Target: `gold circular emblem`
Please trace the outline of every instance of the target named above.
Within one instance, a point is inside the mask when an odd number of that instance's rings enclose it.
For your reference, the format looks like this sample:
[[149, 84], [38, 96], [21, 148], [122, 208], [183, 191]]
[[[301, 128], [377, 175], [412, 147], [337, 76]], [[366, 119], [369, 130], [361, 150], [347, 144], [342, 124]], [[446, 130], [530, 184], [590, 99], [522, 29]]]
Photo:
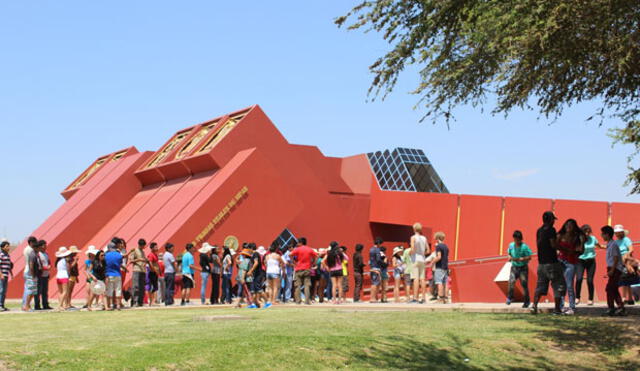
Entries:
[[238, 237], [233, 236], [229, 235], [231, 236], [227, 236], [224, 240], [224, 246], [226, 246], [230, 249], [237, 250], [238, 246], [239, 246], [239, 242], [237, 238]]

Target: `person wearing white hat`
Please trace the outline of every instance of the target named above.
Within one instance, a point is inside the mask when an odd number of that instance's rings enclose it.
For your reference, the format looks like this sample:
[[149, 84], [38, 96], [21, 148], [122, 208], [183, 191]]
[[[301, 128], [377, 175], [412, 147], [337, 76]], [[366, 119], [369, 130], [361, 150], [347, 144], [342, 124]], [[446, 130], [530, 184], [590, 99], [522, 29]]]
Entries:
[[201, 288], [200, 292], [201, 304], [204, 305], [205, 301], [206, 290], [208, 281], [211, 274], [211, 252], [212, 248], [210, 244], [206, 242], [204, 242], [199, 250], [199, 259], [201, 282]]
[[626, 231], [623, 225], [618, 224], [614, 226], [614, 232], [616, 237], [615, 241], [619, 248], [622, 258], [622, 262], [625, 268], [625, 271], [620, 279], [619, 284], [622, 289], [622, 297], [628, 305], [634, 305], [635, 303], [632, 293], [631, 286], [638, 283], [638, 276], [632, 273], [635, 270], [629, 264], [632, 260], [632, 254], [634, 250], [632, 241], [628, 236], [628, 231]]
[[[400, 293], [401, 287], [404, 283], [405, 264], [402, 257], [404, 250], [402, 246], [398, 246], [393, 249], [392, 262], [394, 281], [394, 302], [399, 304], [400, 300]], [[404, 288], [407, 293], [407, 288], [405, 284]]]
[[55, 254], [56, 258], [56, 282], [58, 287], [58, 291], [59, 297], [57, 310], [62, 311], [68, 309], [70, 305], [68, 301], [69, 274], [68, 271], [68, 259], [71, 254], [70, 250], [63, 246], [59, 248]]

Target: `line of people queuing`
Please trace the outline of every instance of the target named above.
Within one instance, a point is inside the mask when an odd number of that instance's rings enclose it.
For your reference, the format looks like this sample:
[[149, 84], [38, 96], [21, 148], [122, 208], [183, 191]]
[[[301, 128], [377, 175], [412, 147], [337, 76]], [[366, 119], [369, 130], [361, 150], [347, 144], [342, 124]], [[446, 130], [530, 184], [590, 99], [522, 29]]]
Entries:
[[[582, 286], [585, 273], [587, 278], [588, 299], [586, 305], [593, 305], [595, 292], [594, 281], [596, 270], [596, 255], [598, 249], [606, 250], [606, 291], [608, 308], [605, 315], [626, 315], [625, 304], [633, 306], [640, 290], [640, 261], [633, 257], [633, 244], [623, 225], [603, 226], [600, 230], [600, 235], [604, 244], [600, 244], [589, 225], [580, 226], [575, 219], [567, 219], [558, 232], [554, 227], [557, 218], [551, 210], [542, 215], [543, 224], [537, 231], [536, 238], [538, 257], [537, 282], [533, 300], [532, 313], [538, 313], [538, 304], [541, 298], [547, 295], [550, 284], [554, 293], [554, 315], [573, 315], [576, 311], [576, 307], [581, 301]], [[526, 309], [531, 304], [528, 286], [528, 264], [533, 254], [530, 248], [523, 240], [523, 233], [517, 230], [513, 234], [513, 241], [508, 248], [508, 253], [511, 264], [506, 305], [512, 304], [515, 283], [519, 279], [525, 296], [523, 306]], [[620, 296], [619, 288], [624, 292]], [[565, 300], [568, 296], [568, 307]]]
[[[221, 248], [204, 243], [197, 251], [192, 243], [186, 244], [184, 254], [174, 256], [174, 244], [166, 243], [161, 251], [157, 243], [139, 239], [136, 246], [128, 252], [125, 239], [114, 237], [103, 250], [90, 245], [83, 254], [76, 246], [58, 248], [52, 262], [49, 258], [46, 241], [30, 237], [23, 253], [25, 257], [23, 311], [30, 311], [32, 300], [34, 304], [33, 310], [49, 310], [48, 289], [50, 274], [55, 274], [58, 296], [58, 310], [91, 309], [97, 306], [105, 310], [118, 310], [123, 308], [123, 301], [130, 301], [131, 307], [151, 306], [160, 304], [173, 305], [175, 293], [179, 291], [180, 305], [188, 305], [199, 271], [201, 304], [234, 304], [239, 307], [246, 303], [248, 308], [269, 307], [277, 302], [284, 303], [294, 301], [299, 304], [330, 301], [335, 304], [345, 303], [349, 287], [349, 271], [353, 272], [355, 285], [353, 294], [354, 302], [359, 302], [362, 296], [366, 265], [362, 253], [365, 247], [357, 243], [353, 256], [349, 257], [347, 247], [332, 241], [327, 248], [314, 249], [308, 246], [304, 237], [285, 246], [271, 245], [268, 250], [253, 243], [245, 243], [237, 251], [226, 246]], [[444, 243], [445, 235], [441, 231], [435, 234], [436, 247], [432, 250], [426, 237], [422, 235], [422, 226], [417, 222], [408, 247], [396, 246], [390, 255], [381, 238], [377, 238], [369, 250], [370, 302], [388, 302], [389, 272], [394, 278], [393, 295], [395, 302], [423, 303], [429, 300], [447, 302], [448, 248]], [[10, 259], [8, 242], [2, 242], [0, 254], [0, 309], [7, 310], [4, 305], [9, 277], [14, 266]], [[75, 289], [81, 280], [80, 271], [83, 271], [86, 288], [86, 304], [81, 308], [74, 308], [71, 301]], [[131, 285], [124, 289], [127, 274], [131, 274]], [[400, 295], [404, 289], [404, 300]]]

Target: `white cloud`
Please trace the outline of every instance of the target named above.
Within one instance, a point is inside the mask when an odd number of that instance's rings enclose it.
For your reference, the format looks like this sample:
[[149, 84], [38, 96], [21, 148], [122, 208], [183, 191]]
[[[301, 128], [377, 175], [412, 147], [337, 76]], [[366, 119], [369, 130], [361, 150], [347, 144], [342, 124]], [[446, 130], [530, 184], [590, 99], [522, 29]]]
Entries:
[[493, 177], [497, 179], [511, 181], [522, 179], [537, 174], [539, 171], [539, 169], [528, 169], [524, 170], [518, 170], [510, 172], [504, 173], [498, 172], [494, 171]]

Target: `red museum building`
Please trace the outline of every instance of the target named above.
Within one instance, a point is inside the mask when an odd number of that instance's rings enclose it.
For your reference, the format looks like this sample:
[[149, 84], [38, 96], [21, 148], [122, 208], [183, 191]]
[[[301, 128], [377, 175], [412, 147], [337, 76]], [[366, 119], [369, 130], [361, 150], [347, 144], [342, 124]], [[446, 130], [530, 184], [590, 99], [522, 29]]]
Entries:
[[[157, 152], [139, 152], [134, 146], [98, 158], [61, 193], [67, 201], [31, 234], [47, 241], [51, 253], [60, 246], [77, 245], [82, 251], [91, 245], [103, 248], [113, 236], [123, 237], [131, 248], [139, 237], [162, 244], [172, 241], [180, 254], [187, 242], [235, 245], [239, 241], [251, 241], [267, 246], [276, 239], [283, 243], [304, 235], [312, 248], [326, 247], [332, 239], [348, 247], [350, 256], [357, 242], [370, 247], [375, 237], [383, 237], [386, 246], [407, 245], [413, 223], [421, 222], [429, 239], [437, 231], [445, 232], [450, 250], [453, 302], [504, 302], [504, 285], [493, 281], [506, 261], [505, 253], [513, 230], [522, 229], [526, 241], [535, 252], [535, 234], [545, 210], [554, 210], [561, 222], [570, 217], [593, 226], [595, 231], [604, 224], [624, 224], [631, 234], [640, 233], [640, 204], [450, 194], [422, 150], [401, 148], [343, 158], [325, 157], [317, 147], [289, 143], [257, 105], [178, 131]], [[12, 252], [15, 278], [9, 284], [9, 299], [22, 297], [23, 244]], [[604, 300], [605, 280], [596, 274], [596, 300]], [[86, 290], [81, 272], [80, 282], [75, 288], [74, 297], [83, 297]], [[529, 283], [534, 290], [536, 262], [532, 259]], [[597, 256], [600, 273], [605, 268], [603, 252]], [[55, 284], [50, 284], [50, 296], [56, 295]]]

